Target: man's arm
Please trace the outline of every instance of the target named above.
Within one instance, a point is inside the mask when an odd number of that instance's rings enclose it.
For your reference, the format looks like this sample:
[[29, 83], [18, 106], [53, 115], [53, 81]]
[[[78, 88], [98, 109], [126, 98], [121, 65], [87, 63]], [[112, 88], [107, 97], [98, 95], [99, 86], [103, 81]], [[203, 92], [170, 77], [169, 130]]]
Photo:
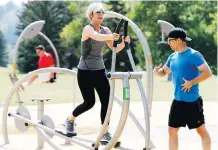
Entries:
[[203, 56], [200, 52], [195, 52], [192, 58], [193, 62], [194, 60], [194, 65], [198, 68], [201, 73], [200, 75], [192, 80], [191, 81], [192, 85], [198, 84], [199, 83], [207, 79], [211, 76], [212, 76], [212, 72], [206, 61]]
[[163, 77], [167, 75], [171, 72], [170, 65], [171, 59], [174, 55], [174, 53], [172, 53], [168, 58], [164, 66], [162, 68], [162, 62], [159, 66], [155, 66], [155, 69], [154, 67], [153, 71], [157, 76]]
[[155, 66], [155, 69], [154, 67], [153, 72], [158, 76], [163, 77], [167, 75], [171, 72], [171, 69], [165, 65], [164, 64], [163, 68], [161, 63], [159, 66]]
[[193, 55], [192, 60], [194, 61], [194, 65], [198, 68], [201, 73], [199, 76], [189, 81], [183, 78], [184, 82], [185, 83], [181, 85], [183, 86], [182, 91], [183, 89], [185, 93], [187, 91], [189, 92], [191, 87], [194, 85], [199, 83], [207, 79], [211, 76], [212, 76], [212, 72], [206, 61], [204, 60], [203, 56], [199, 53], [195, 53], [195, 55]]
[[212, 72], [210, 68], [207, 63], [205, 63], [198, 67], [199, 71], [200, 69], [201, 74], [197, 77], [192, 80], [191, 79], [192, 85], [193, 85], [197, 84], [207, 79], [212, 76]]

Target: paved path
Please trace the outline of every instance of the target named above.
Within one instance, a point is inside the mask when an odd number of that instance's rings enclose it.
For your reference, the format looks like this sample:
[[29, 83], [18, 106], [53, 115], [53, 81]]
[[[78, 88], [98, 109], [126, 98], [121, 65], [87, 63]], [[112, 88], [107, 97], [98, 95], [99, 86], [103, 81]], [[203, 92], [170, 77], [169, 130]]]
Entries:
[[[167, 123], [168, 115], [170, 107], [170, 102], [154, 102], [153, 105], [151, 123], [151, 138], [156, 147], [156, 150], [168, 150], [168, 140]], [[3, 138], [0, 130], [0, 150], [35, 150], [37, 147], [37, 138], [34, 130], [32, 129], [25, 133], [19, 133], [14, 126], [14, 120], [11, 118], [8, 119], [9, 138], [11, 144], [7, 145], [3, 145]], [[95, 140], [97, 135], [100, 128], [100, 114], [99, 116], [100, 106], [97, 102], [93, 109], [86, 113], [80, 116], [77, 120], [77, 124], [76, 129], [80, 136], [93, 140]], [[206, 125], [209, 132], [211, 136], [212, 142], [212, 150], [218, 150], [218, 116], [217, 110], [218, 106], [217, 103], [211, 102], [205, 102], [204, 107], [205, 111]], [[129, 118], [126, 125], [122, 135], [120, 139], [122, 142], [122, 146], [130, 149], [139, 150], [144, 147], [144, 140], [140, 133], [132, 122], [130, 118]], [[188, 128], [182, 128], [179, 133], [179, 144], [180, 150], [201, 150], [201, 143], [200, 139], [195, 130], [188, 130]], [[45, 105], [45, 114], [49, 115], [53, 119], [55, 124], [59, 124], [63, 123], [65, 119], [71, 112], [72, 104], [54, 104], [50, 105]], [[110, 129], [112, 133], [116, 130], [117, 125], [121, 111], [120, 107], [115, 102], [112, 114], [111, 121]], [[143, 117], [142, 104], [139, 102], [131, 102], [130, 109], [135, 114], [142, 124], [144, 123]], [[84, 148], [80, 146], [74, 144], [68, 145], [64, 145], [64, 140], [56, 137], [52, 140], [54, 140], [56, 144], [60, 143], [62, 148], [68, 150], [83, 150]], [[36, 106], [29, 106], [28, 109], [30, 112], [33, 120], [36, 118], [37, 110]], [[45, 144], [45, 150], [52, 150], [52, 148], [47, 144]], [[10, 107], [10, 112], [13, 112], [17, 109], [14, 107]], [[1, 127], [1, 121], [0, 124]]]

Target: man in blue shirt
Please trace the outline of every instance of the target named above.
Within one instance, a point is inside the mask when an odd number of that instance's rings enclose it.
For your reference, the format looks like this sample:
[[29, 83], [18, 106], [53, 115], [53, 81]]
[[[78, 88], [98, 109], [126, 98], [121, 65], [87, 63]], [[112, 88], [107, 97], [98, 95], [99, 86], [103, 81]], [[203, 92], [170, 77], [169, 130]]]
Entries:
[[205, 123], [203, 111], [203, 102], [201, 97], [199, 93], [199, 83], [209, 78], [209, 77], [213, 75], [207, 63], [201, 54], [197, 51], [191, 48], [186, 46], [186, 41], [191, 41], [191, 39], [187, 37], [186, 33], [183, 29], [179, 28], [175, 28], [171, 30], [168, 36], [168, 43], [171, 49], [175, 52], [170, 55], [167, 61], [164, 66], [160, 65], [155, 67], [153, 71], [155, 75], [162, 77], [172, 72], [173, 81], [175, 90], [174, 93], [174, 99], [172, 103], [169, 115], [168, 129], [169, 133], [169, 150], [178, 150], [178, 132], [180, 127], [184, 127], [187, 125], [189, 129], [195, 129], [200, 136], [202, 141], [203, 150], [211, 150], [211, 140], [208, 132], [205, 127]]

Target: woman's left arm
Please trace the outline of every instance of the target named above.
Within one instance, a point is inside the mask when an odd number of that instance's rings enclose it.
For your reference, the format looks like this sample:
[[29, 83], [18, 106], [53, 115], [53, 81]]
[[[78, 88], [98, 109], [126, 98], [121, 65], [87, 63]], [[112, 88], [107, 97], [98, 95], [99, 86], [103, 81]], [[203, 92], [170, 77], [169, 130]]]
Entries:
[[[116, 50], [116, 52], [118, 52], [122, 50], [125, 46], [125, 40], [126, 42], [130, 43], [130, 39], [128, 35], [125, 39], [124, 41], [124, 37], [122, 35], [122, 42], [121, 43], [117, 45]], [[106, 42], [108, 46], [112, 51], [113, 47], [113, 40], [110, 40], [106, 41]], [[103, 27], [105, 31], [106, 34], [112, 34], [112, 33], [108, 27]]]

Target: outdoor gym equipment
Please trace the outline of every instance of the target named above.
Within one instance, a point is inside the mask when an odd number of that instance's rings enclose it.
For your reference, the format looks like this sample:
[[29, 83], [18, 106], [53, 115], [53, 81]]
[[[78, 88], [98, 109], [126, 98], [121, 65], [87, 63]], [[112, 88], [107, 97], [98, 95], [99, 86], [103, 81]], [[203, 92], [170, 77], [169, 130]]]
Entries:
[[[141, 44], [145, 56], [145, 60], [147, 73], [147, 98], [144, 90], [141, 79], [142, 77], [142, 73], [137, 71], [131, 52], [131, 50], [127, 44], [126, 49], [133, 71], [134, 72], [115, 72], [116, 56], [115, 50], [116, 46], [116, 41], [113, 47], [112, 64], [112, 68], [110, 73], [108, 73], [108, 77], [111, 81], [110, 83], [111, 89], [110, 96], [110, 100], [107, 113], [104, 124], [96, 140], [97, 141], [93, 141], [81, 138], [77, 136], [70, 138], [56, 132], [52, 125], [52, 120], [47, 117], [41, 116], [41, 120], [37, 121], [34, 121], [30, 119], [29, 115], [22, 115], [25, 114], [29, 114], [23, 108], [18, 109], [16, 113], [8, 113], [8, 108], [12, 97], [15, 92], [19, 88], [22, 83], [33, 76], [38, 74], [47, 72], [66, 73], [76, 76], [76, 72], [68, 69], [51, 67], [52, 68], [45, 68], [36, 70], [29, 73], [16, 82], [11, 90], [8, 95], [4, 103], [4, 107], [2, 125], [4, 139], [6, 144], [10, 143], [9, 142], [7, 127], [7, 115], [14, 117], [19, 120], [23, 126], [33, 126], [36, 130], [38, 134], [41, 138], [39, 140], [43, 140], [47, 142], [55, 149], [60, 149], [60, 146], [57, 145], [49, 138], [47, 133], [61, 137], [69, 141], [71, 141], [84, 147], [89, 149], [93, 149], [97, 150], [99, 146], [100, 139], [101, 139], [109, 121], [113, 103], [114, 98], [122, 107], [122, 112], [119, 124], [114, 135], [111, 140], [104, 148], [105, 150], [111, 149], [115, 145], [119, 138], [121, 134], [125, 124], [127, 115], [129, 115], [138, 128], [145, 139], [145, 145], [144, 150], [148, 150], [155, 147], [154, 146], [150, 139], [150, 117], [152, 102], [153, 82], [152, 69], [152, 60], [149, 46], [147, 41], [143, 34], [136, 24], [123, 15], [113, 12], [107, 11], [104, 18], [116, 18], [121, 19], [120, 23], [117, 28], [116, 32], [118, 33], [121, 26], [124, 22], [125, 37], [127, 34], [128, 23], [138, 37]], [[144, 111], [145, 121], [145, 130], [133, 114], [129, 109], [129, 89], [130, 91], [129, 83], [128, 79], [136, 79], [138, 84], [142, 99]], [[124, 98], [123, 96], [124, 102], [122, 102], [120, 98], [114, 95], [115, 79], [119, 79], [123, 80], [124, 85], [123, 86]], [[92, 143], [93, 147], [88, 146], [80, 142], [80, 141]], [[41, 147], [39, 143], [37, 147]]]

